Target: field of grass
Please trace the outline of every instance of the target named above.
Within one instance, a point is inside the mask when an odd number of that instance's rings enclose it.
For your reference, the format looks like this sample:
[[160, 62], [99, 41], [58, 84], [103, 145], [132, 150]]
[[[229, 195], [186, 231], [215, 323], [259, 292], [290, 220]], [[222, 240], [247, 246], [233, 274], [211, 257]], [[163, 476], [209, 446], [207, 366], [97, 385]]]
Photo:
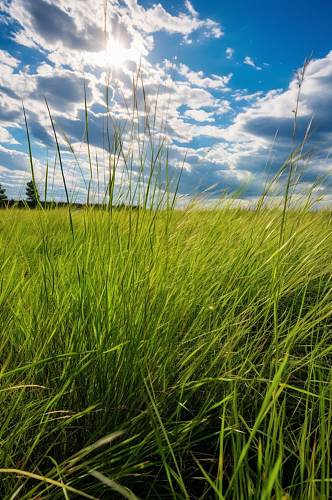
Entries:
[[189, 208], [182, 210], [113, 210], [85, 209], [73, 211], [73, 235], [66, 210], [2, 210], [0, 214], [0, 324], [1, 334], [0, 409], [0, 497], [4, 499], [80, 498], [247, 499], [328, 498], [331, 488], [332, 386], [331, 382], [332, 340], [331, 274], [332, 270], [331, 217], [328, 212], [289, 211], [286, 225], [280, 210], [247, 211], [235, 208], [209, 211]]

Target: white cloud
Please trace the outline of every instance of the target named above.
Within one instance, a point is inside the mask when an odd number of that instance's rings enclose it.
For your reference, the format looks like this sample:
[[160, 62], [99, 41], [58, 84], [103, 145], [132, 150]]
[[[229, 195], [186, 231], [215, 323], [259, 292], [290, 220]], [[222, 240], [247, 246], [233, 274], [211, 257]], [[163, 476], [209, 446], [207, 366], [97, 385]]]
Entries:
[[188, 0], [185, 5], [190, 14], [181, 13], [176, 16], [171, 15], [161, 4], [155, 4], [150, 8], [146, 9], [142, 6], [138, 4], [137, 0], [125, 0], [128, 7], [127, 18], [134, 25], [136, 29], [142, 30], [147, 33], [154, 33], [160, 31], [165, 31], [171, 34], [181, 34], [186, 38], [194, 32], [202, 29], [205, 37], [219, 38], [223, 36], [223, 31], [218, 23], [210, 19], [199, 19], [198, 14], [193, 8], [191, 3]]
[[[273, 168], [283, 160], [293, 145], [291, 137], [297, 89], [296, 79], [292, 80], [287, 90], [274, 90], [265, 94], [244, 89], [231, 90], [232, 74], [216, 75], [194, 69], [174, 59], [152, 65], [147, 58], [159, 37], [154, 36], [159, 30], [176, 35], [186, 42], [195, 42], [195, 36], [220, 38], [223, 34], [219, 24], [209, 19], [202, 19], [189, 0], [183, 3], [184, 13], [171, 14], [164, 3], [145, 8], [135, 0], [109, 0], [108, 27], [112, 35], [120, 38], [129, 54], [128, 64], [112, 72], [110, 95], [112, 118], [123, 124], [127, 116], [123, 96], [130, 104], [131, 94], [131, 74], [136, 70], [134, 48], [142, 55], [141, 67], [146, 93], [147, 108], [152, 112], [158, 94], [158, 108], [155, 137], [159, 138], [163, 120], [167, 121], [167, 135], [174, 168], [178, 169], [187, 152], [182, 192], [188, 193], [215, 187], [210, 192], [217, 193], [221, 188], [237, 189], [244, 183], [250, 183], [250, 196], [255, 197], [265, 181], [265, 165], [269, 158], [275, 134], [278, 129], [278, 145], [274, 154]], [[21, 96], [26, 105], [31, 133], [39, 149], [54, 149], [49, 121], [43, 99], [45, 93], [51, 106], [58, 129], [66, 133], [80, 150], [84, 136], [83, 75], [86, 80], [88, 96], [91, 143], [101, 157], [104, 153], [102, 131], [105, 120], [104, 102], [107, 52], [103, 36], [103, 12], [98, 2], [91, 0], [80, 2], [72, 0], [16, 0], [6, 4], [7, 14], [22, 27], [16, 36], [20, 43], [39, 50], [40, 65], [28, 68], [6, 51], [0, 51], [0, 143], [15, 145], [15, 127], [22, 125]], [[301, 97], [298, 119], [298, 138], [302, 135], [309, 120], [314, 114], [313, 131], [313, 142], [320, 155], [308, 177], [325, 172], [329, 165], [327, 144], [332, 144], [332, 123], [329, 113], [332, 102], [332, 52], [324, 58], [314, 61], [309, 65]], [[19, 179], [26, 155], [18, 151], [3, 148], [0, 152], [0, 168], [13, 183], [14, 171]], [[69, 169], [68, 177], [77, 189], [82, 189], [74, 171]], [[243, 62], [259, 71], [267, 65], [258, 66], [248, 55]], [[143, 120], [141, 89], [138, 98], [141, 110], [137, 119]], [[202, 136], [207, 147], [192, 146]], [[235, 50], [228, 46], [225, 57], [232, 59]], [[66, 144], [60, 136], [61, 144], [66, 155]], [[83, 171], [87, 166], [84, 154], [82, 159]], [[59, 30], [55, 19], [63, 21]], [[49, 18], [49, 7], [55, 17]], [[307, 178], [302, 185], [310, 185]]]
[[235, 51], [236, 50], [230, 47], [227, 47], [225, 53], [226, 51], [226, 58], [228, 59], [232, 59]]
[[215, 120], [214, 116], [215, 112], [208, 112], [202, 109], [197, 110], [193, 109], [192, 109], [185, 111], [184, 115], [198, 122], [214, 122]]
[[272, 173], [276, 171], [294, 148], [304, 137], [309, 123], [313, 119], [308, 145], [305, 150], [314, 151], [314, 159], [306, 165], [302, 180], [298, 189], [303, 191], [307, 187], [318, 177], [330, 172], [332, 168], [331, 154], [332, 134], [332, 122], [329, 111], [332, 103], [332, 50], [326, 57], [312, 61], [307, 69], [300, 97], [295, 140], [292, 139], [294, 123], [294, 115], [293, 111], [296, 103], [298, 90], [297, 80], [295, 76], [285, 91], [271, 91], [264, 95], [242, 96], [249, 101], [253, 101], [249, 106], [237, 115], [231, 125], [220, 130], [220, 136], [223, 142], [217, 142], [206, 151], [206, 156], [209, 160], [219, 163], [225, 160], [229, 167], [239, 170], [250, 168], [255, 175], [257, 180], [266, 178], [268, 165]]
[[0, 143], [4, 144], [7, 143], [12, 145], [19, 144], [14, 138], [8, 130], [4, 127], [0, 126]]
[[193, 17], [198, 17], [199, 15], [197, 11], [194, 8], [192, 4], [189, 0], [185, 0], [185, 6], [186, 8]]
[[[4, 12], [19, 24], [20, 28], [15, 30], [14, 38], [17, 43], [30, 47], [38, 48], [43, 52], [47, 51], [48, 59], [58, 66], [68, 65], [73, 69], [83, 69], [84, 65], [88, 64], [95, 67], [105, 67], [105, 60], [109, 59], [105, 42], [104, 24], [105, 20], [103, 1], [87, 0], [80, 2], [73, 0], [14, 0], [4, 4]], [[126, 46], [127, 60], [136, 63], [141, 58], [147, 57], [154, 45], [154, 34], [160, 31], [181, 35], [184, 43], [192, 43], [194, 34], [202, 38], [220, 38], [224, 34], [219, 24], [211, 19], [200, 19], [199, 15], [189, 0], [184, 5], [187, 11], [174, 15], [159, 3], [153, 4], [151, 8], [146, 8], [134, 0], [107, 0], [106, 27], [109, 39], [115, 38]]]
[[236, 101], [252, 101], [262, 96], [263, 94], [263, 92], [262, 91], [258, 91], [254, 93], [250, 94], [248, 94], [243, 90], [239, 90], [234, 93], [235, 102]]
[[13, 34], [13, 40], [18, 44], [30, 48], [38, 49], [38, 44], [34, 42], [33, 38], [25, 31], [18, 31]]
[[[96, 68], [105, 69], [106, 50], [103, 35], [103, 10], [95, 0], [80, 2], [72, 0], [16, 0], [5, 4], [7, 15], [21, 27], [16, 32], [16, 42], [39, 51], [41, 62], [37, 67], [16, 69], [20, 62], [6, 53], [0, 60], [0, 82], [5, 92], [0, 94], [0, 116], [4, 125], [0, 132], [2, 142], [12, 140], [8, 126], [22, 122], [21, 97], [23, 97], [28, 116], [30, 132], [37, 150], [46, 145], [51, 152], [54, 148], [49, 121], [42, 95], [47, 96], [59, 133], [59, 139], [66, 155], [66, 145], [62, 137], [62, 131], [67, 134], [71, 141], [80, 144], [84, 135], [83, 84], [83, 74], [87, 82], [89, 106], [103, 106], [103, 81], [105, 74], [94, 76]], [[163, 117], [168, 119], [168, 128], [172, 131], [171, 146], [177, 140], [186, 142], [203, 135], [218, 137], [218, 127], [211, 124], [217, 115], [226, 111], [229, 105], [226, 100], [216, 98], [211, 91], [226, 91], [232, 75], [207, 75], [200, 71], [193, 71], [187, 66], [174, 65], [166, 62], [162, 65], [151, 65], [147, 58], [155, 43], [154, 35], [159, 31], [182, 36], [183, 41], [188, 42], [196, 35], [202, 38], [220, 38], [223, 34], [220, 25], [211, 19], [202, 19], [189, 0], [184, 5], [187, 11], [172, 15], [161, 3], [146, 9], [135, 0], [110, 0], [108, 6], [107, 27], [112, 36], [120, 37], [129, 54], [133, 47], [138, 48], [142, 58], [141, 67], [148, 98], [152, 102], [159, 89], [159, 107], [162, 116], [157, 120], [160, 127]], [[126, 111], [121, 95], [130, 100], [131, 88], [131, 71], [135, 71], [135, 66], [127, 69], [124, 65], [113, 75], [112, 86], [120, 91], [115, 93], [111, 88], [112, 116], [122, 121]], [[7, 171], [8, 184], [12, 183], [11, 174], [27, 167], [25, 154], [7, 150], [2, 152], [0, 166]], [[98, 113], [90, 112], [90, 140], [93, 147], [101, 148], [104, 115], [99, 108]], [[68, 171], [68, 177], [76, 187], [78, 180]], [[178, 74], [175, 79], [170, 76], [172, 70]], [[192, 167], [187, 162], [185, 166], [188, 172]], [[186, 105], [187, 114], [179, 110]], [[61, 179], [56, 179], [56, 184], [61, 185]], [[128, 62], [134, 61], [134, 57], [129, 57]]]
[[259, 71], [263, 70], [261, 69], [263, 68], [257, 65], [256, 64], [250, 56], [246, 56], [243, 61], [243, 63], [250, 66]]
[[181, 64], [177, 67], [178, 73], [187, 79], [190, 83], [194, 85], [202, 88], [217, 89], [225, 89], [229, 83], [233, 75], [232, 73], [227, 74], [229, 75], [221, 76], [212, 74], [210, 77], [206, 77], [202, 71], [198, 71], [196, 72], [192, 70], [185, 64]]
[[8, 66], [12, 68], [16, 68], [19, 64], [20, 61], [9, 53], [8, 51], [2, 50], [0, 48], [0, 65], [3, 64]]

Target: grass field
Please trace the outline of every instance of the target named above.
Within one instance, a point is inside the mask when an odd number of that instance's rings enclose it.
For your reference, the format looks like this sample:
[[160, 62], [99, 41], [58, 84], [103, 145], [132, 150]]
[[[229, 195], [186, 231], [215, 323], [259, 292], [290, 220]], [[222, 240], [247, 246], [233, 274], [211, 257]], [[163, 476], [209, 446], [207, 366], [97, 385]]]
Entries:
[[235, 208], [209, 211], [189, 208], [182, 210], [114, 210], [112, 214], [95, 208], [72, 211], [74, 234], [70, 231], [67, 210], [2, 210], [0, 220], [0, 326], [1, 330], [0, 447], [1, 464], [0, 493], [1, 499], [84, 498], [245, 499], [329, 498], [331, 483], [332, 386], [331, 381], [332, 341], [331, 274], [332, 269], [331, 218], [329, 212], [289, 211], [286, 222], [280, 210], [247, 211]]

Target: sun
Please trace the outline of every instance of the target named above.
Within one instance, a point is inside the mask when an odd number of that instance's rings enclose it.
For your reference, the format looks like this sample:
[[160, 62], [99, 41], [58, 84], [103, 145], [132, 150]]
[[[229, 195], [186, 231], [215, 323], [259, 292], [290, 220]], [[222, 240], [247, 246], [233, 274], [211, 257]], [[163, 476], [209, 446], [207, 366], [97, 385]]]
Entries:
[[130, 58], [130, 50], [126, 48], [120, 40], [114, 38], [110, 38], [107, 43], [106, 51], [107, 65], [114, 68], [119, 68], [124, 67], [126, 63]]
[[95, 64], [101, 67], [107, 68], [117, 73], [122, 70], [124, 70], [132, 63], [135, 65], [139, 65], [144, 54], [144, 47], [139, 43], [131, 43], [129, 46], [125, 45], [121, 38], [117, 36], [110, 36], [108, 39], [103, 50], [97, 53], [94, 53], [91, 59], [92, 64]]

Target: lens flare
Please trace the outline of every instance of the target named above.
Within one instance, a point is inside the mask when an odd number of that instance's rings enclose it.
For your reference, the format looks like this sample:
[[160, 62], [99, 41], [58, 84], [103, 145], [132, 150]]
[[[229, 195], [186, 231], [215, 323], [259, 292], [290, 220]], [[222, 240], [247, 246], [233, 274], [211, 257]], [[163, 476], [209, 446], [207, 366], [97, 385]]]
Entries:
[[126, 63], [130, 57], [130, 53], [128, 49], [126, 49], [121, 41], [116, 39], [110, 38], [107, 44], [106, 53], [107, 63], [110, 67], [119, 68], [123, 67]]

